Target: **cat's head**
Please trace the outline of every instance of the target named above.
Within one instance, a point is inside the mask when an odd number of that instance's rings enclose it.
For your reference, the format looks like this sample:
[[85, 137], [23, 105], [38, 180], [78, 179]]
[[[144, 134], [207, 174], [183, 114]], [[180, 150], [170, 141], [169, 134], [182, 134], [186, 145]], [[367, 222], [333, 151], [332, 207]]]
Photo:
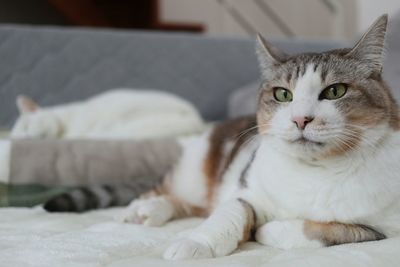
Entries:
[[321, 53], [308, 53], [296, 55], [287, 55], [271, 45], [260, 36], [258, 38], [257, 52], [262, 72], [262, 83], [259, 93], [257, 117], [260, 133], [274, 137], [281, 147], [286, 151], [301, 157], [307, 157], [315, 159], [339, 156], [362, 147], [373, 147], [391, 129], [398, 128], [397, 106], [382, 78], [382, 72], [385, 37], [388, 19], [387, 15], [383, 15], [374, 23], [353, 48], [333, 50]]
[[40, 108], [33, 100], [26, 96], [21, 95], [17, 97], [16, 102], [20, 115], [16, 121], [12, 129], [10, 134], [11, 138], [56, 138], [60, 136], [62, 127], [60, 122], [58, 118], [53, 114], [45, 109]]

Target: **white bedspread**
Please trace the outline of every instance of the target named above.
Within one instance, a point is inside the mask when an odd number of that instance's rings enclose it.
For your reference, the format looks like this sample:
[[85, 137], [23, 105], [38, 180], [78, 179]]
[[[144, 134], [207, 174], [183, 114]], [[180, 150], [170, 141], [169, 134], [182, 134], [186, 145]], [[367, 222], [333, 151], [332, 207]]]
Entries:
[[2, 208], [0, 212], [0, 267], [6, 267], [49, 266], [54, 267], [75, 266], [111, 266], [115, 267], [132, 266], [188, 266], [192, 267], [201, 266], [227, 266], [231, 267], [246, 266], [319, 266], [351, 267], [382, 266], [400, 266], [400, 237], [374, 242], [345, 245], [319, 249], [300, 249], [284, 251], [251, 243], [243, 244], [233, 255], [215, 259], [183, 261], [176, 262], [163, 260], [161, 256], [164, 249], [181, 231], [190, 229], [199, 224], [202, 219], [189, 219], [172, 222], [161, 228], [149, 228], [137, 225], [123, 224], [114, 222], [113, 218], [120, 209], [115, 209], [92, 212], [80, 215], [74, 214], [48, 214], [40, 208], [26, 209], [18, 208]]

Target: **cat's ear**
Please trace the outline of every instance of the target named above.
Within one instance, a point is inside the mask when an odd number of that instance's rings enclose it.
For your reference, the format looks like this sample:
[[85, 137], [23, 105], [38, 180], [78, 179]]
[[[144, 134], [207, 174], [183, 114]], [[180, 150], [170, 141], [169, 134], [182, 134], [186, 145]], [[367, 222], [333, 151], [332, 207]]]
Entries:
[[18, 109], [20, 113], [20, 114], [24, 114], [36, 112], [35, 111], [40, 108], [39, 107], [33, 100], [28, 97], [23, 95], [19, 95], [18, 97], [17, 95], [16, 104]]
[[388, 19], [388, 15], [384, 14], [375, 21], [370, 27], [367, 31], [357, 43], [345, 56], [353, 57], [364, 62], [375, 71], [381, 72], [383, 66], [385, 47], [385, 38], [387, 30]]
[[256, 52], [262, 73], [264, 73], [270, 71], [271, 67], [274, 65], [281, 63], [287, 56], [286, 54], [275, 47], [273, 46], [268, 42], [259, 34], [257, 34], [257, 37]]

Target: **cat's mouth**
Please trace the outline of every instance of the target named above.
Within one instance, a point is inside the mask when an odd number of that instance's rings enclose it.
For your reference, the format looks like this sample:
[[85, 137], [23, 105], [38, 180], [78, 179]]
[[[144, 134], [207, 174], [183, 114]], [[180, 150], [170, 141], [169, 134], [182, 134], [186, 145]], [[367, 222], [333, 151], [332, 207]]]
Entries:
[[303, 136], [300, 137], [292, 141], [291, 142], [295, 144], [306, 145], [316, 145], [321, 146], [324, 144], [321, 142], [314, 141]]

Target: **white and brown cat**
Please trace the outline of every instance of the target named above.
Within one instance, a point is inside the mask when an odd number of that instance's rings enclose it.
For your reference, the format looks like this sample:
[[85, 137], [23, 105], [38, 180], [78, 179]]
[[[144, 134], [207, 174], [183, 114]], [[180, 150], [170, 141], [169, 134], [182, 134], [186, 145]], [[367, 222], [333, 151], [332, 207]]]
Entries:
[[379, 240], [398, 234], [400, 230], [400, 140], [398, 108], [382, 78], [382, 67], [385, 37], [388, 17], [384, 15], [377, 20], [353, 48], [325, 52], [288, 55], [280, 51], [259, 37], [257, 50], [262, 72], [262, 83], [259, 91], [257, 116], [233, 120], [219, 124], [200, 137], [185, 138], [180, 141], [183, 151], [180, 161], [159, 186], [131, 203], [122, 216], [123, 221], [153, 226], [160, 226], [171, 220], [189, 216], [209, 216], [203, 223], [185, 236], [171, 244], [163, 255], [168, 260], [217, 257], [230, 254], [242, 243], [254, 236], [258, 242], [283, 249], [302, 247], [321, 247], [347, 243]]
[[140, 89], [120, 88], [107, 91], [94, 96], [86, 100], [48, 107], [41, 107], [28, 97], [24, 96], [17, 97], [17, 104], [20, 114], [10, 134], [11, 138], [55, 138], [74, 139], [78, 138], [101, 139], [129, 139], [134, 140], [158, 137], [170, 137], [201, 132], [204, 128], [204, 124], [197, 110], [187, 101], [175, 95], [165, 92], [147, 89]]
[[220, 124], [199, 138], [182, 140], [183, 156], [174, 170], [166, 177], [164, 184], [130, 204], [123, 217], [125, 221], [152, 226], [159, 226], [173, 219], [195, 215], [209, 215], [207, 219], [184, 238], [172, 243], [164, 253], [165, 259], [181, 259], [219, 257], [232, 253], [240, 243], [248, 240], [254, 231], [257, 242], [284, 249], [300, 247], [320, 247], [346, 243], [378, 240], [400, 233], [400, 140], [398, 108], [382, 78], [382, 67], [387, 19], [385, 14], [377, 20], [352, 49], [342, 49], [320, 53], [309, 53], [297, 55], [286, 55], [259, 37], [257, 52], [262, 71], [262, 84], [259, 92], [257, 118], [245, 118]]

